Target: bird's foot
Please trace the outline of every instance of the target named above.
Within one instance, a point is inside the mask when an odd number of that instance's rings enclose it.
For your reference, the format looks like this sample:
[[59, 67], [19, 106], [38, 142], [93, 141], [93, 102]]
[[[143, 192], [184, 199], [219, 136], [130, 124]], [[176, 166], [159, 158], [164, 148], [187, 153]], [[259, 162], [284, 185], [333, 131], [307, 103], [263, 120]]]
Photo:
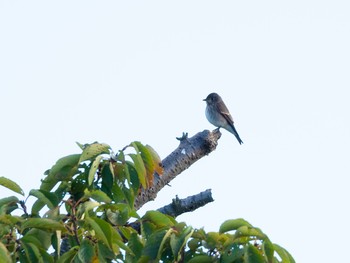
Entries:
[[188, 133], [183, 132], [182, 137], [176, 137], [176, 139], [180, 141], [180, 142], [186, 140], [187, 140], [188, 136]]

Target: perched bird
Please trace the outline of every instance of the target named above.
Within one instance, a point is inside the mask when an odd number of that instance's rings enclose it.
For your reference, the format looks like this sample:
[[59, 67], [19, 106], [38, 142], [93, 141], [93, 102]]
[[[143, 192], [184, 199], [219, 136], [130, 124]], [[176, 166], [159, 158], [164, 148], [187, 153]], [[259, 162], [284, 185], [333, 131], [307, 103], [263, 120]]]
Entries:
[[216, 93], [212, 93], [207, 96], [207, 98], [203, 100], [207, 102], [206, 111], [205, 109], [206, 117], [209, 122], [220, 129], [221, 127], [227, 130], [233, 134], [234, 134], [240, 144], [244, 143], [243, 142], [240, 137], [234, 126], [234, 124], [233, 119], [221, 97]]

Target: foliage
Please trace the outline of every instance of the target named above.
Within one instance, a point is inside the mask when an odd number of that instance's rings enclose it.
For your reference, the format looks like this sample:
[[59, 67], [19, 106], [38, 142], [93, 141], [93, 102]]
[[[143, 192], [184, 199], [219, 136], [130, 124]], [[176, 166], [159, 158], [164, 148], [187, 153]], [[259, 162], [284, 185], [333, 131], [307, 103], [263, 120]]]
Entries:
[[[195, 229], [168, 216], [156, 211], [149, 211], [141, 218], [134, 209], [134, 202], [141, 189], [152, 186], [154, 173], [162, 174], [162, 167], [160, 158], [152, 148], [139, 142], [133, 142], [115, 155], [107, 144], [95, 143], [83, 145], [78, 144], [83, 152], [61, 158], [47, 171], [39, 189], [33, 189], [28, 194], [36, 199], [29, 213], [25, 202], [13, 196], [0, 199], [0, 262], [160, 262], [256, 262], [295, 262], [289, 253], [278, 245], [272, 243], [262, 231], [242, 219], [228, 220], [221, 225], [219, 232], [206, 232], [202, 229]], [[0, 184], [20, 195], [24, 195], [22, 189], [15, 182], [0, 176]], [[19, 217], [14, 211], [21, 209], [23, 214]], [[136, 221], [139, 227], [134, 227], [129, 221]]]

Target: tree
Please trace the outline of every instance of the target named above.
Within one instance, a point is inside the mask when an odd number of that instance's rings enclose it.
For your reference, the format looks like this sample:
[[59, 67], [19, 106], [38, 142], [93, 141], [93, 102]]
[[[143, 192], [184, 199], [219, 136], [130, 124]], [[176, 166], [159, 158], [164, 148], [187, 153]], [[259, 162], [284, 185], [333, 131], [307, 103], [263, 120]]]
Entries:
[[[234, 219], [223, 222], [218, 232], [207, 232], [203, 229], [195, 229], [183, 223], [179, 223], [175, 219], [179, 214], [193, 211], [213, 200], [210, 189], [185, 199], [174, 198], [171, 204], [155, 211], [148, 211], [141, 218], [136, 211], [149, 201], [155, 199], [159, 190], [199, 159], [215, 150], [221, 134], [218, 130], [211, 132], [205, 130], [188, 139], [186, 134], [181, 137], [179, 147], [162, 161], [154, 149], [139, 142], [133, 142], [114, 154], [109, 145], [95, 142], [91, 144], [79, 145], [82, 153], [69, 155], [60, 159], [47, 171], [39, 189], [34, 189], [29, 192], [29, 196], [33, 196], [37, 199], [29, 212], [24, 201], [12, 196], [0, 199], [0, 262], [157, 262], [232, 262], [236, 263], [251, 262], [295, 262], [291, 255], [277, 244], [273, 244], [263, 232], [243, 219]], [[23, 190], [10, 179], [1, 177], [0, 184], [23, 196]], [[22, 216], [17, 216], [13, 212], [22, 209]]]

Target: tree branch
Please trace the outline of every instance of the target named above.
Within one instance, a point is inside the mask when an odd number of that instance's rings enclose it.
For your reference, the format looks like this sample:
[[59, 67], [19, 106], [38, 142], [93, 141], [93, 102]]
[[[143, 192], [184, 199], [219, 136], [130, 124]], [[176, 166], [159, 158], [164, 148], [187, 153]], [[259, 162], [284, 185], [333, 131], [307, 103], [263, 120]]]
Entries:
[[[169, 215], [175, 218], [180, 215], [187, 212], [191, 212], [209, 203], [214, 201], [213, 197], [212, 199], [211, 189], [208, 189], [198, 194], [182, 199], [179, 199], [177, 195], [172, 201], [173, 202], [156, 210], [164, 214]], [[128, 225], [140, 233], [141, 232], [140, 228], [141, 226], [140, 221], [136, 221], [131, 223]]]
[[188, 197], [184, 199], [179, 199], [177, 195], [172, 201], [172, 203], [156, 210], [164, 214], [169, 215], [175, 218], [180, 215], [187, 212], [191, 212], [205, 205], [210, 202], [213, 202], [214, 200], [211, 193], [211, 189], [208, 189], [198, 194], [191, 196]]
[[218, 143], [218, 140], [221, 136], [221, 132], [217, 129], [211, 132], [208, 129], [198, 133], [189, 139], [185, 133], [180, 139], [180, 145], [169, 155], [162, 161], [164, 172], [160, 177], [156, 172], [154, 175], [154, 181], [153, 186], [147, 189], [143, 189], [135, 201], [135, 209], [137, 210], [142, 207], [146, 203], [155, 199], [159, 191], [179, 174], [188, 168], [194, 163], [203, 157], [215, 150]]

